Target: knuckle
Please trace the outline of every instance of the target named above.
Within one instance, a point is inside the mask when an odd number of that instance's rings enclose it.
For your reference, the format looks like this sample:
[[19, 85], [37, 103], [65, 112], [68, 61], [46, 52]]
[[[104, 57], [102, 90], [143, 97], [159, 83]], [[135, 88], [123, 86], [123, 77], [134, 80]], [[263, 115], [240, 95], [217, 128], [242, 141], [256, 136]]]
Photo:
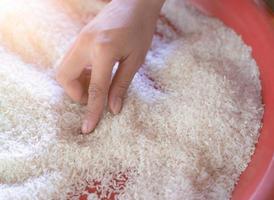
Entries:
[[58, 83], [62, 85], [65, 85], [66, 81], [65, 77], [61, 71], [59, 70], [58, 70], [55, 75], [55, 78]]
[[102, 30], [90, 29], [90, 28], [82, 31], [79, 37], [79, 42], [85, 44], [92, 43], [92, 47], [94, 55], [96, 56], [108, 54], [112, 54], [114, 51], [111, 50], [115, 49], [115, 40], [114, 36], [112, 32], [108, 30]]
[[86, 111], [86, 115], [90, 116], [90, 117], [95, 119], [96, 118], [98, 117], [98, 112], [90, 108], [87, 108]]
[[120, 81], [116, 84], [111, 91], [110, 95], [112, 96], [115, 95], [113, 96], [118, 96], [122, 98], [128, 89], [129, 85], [130, 85], [130, 81], [126, 80], [122, 81]]
[[101, 97], [103, 97], [105, 94], [104, 90], [99, 85], [95, 83], [91, 83], [89, 86], [88, 90], [89, 98], [90, 101], [94, 101]]
[[144, 64], [146, 60], [146, 59], [145, 55], [142, 59], [141, 57], [140, 64], [139, 62], [137, 66], [140, 66]]
[[113, 40], [110, 34], [106, 32], [102, 32], [97, 34], [94, 40], [94, 50], [96, 54], [105, 53], [107, 51], [109, 52], [113, 45]]
[[128, 80], [122, 80], [124, 81], [119, 81], [118, 85], [117, 83], [119, 89], [125, 91], [123, 90], [127, 90], [130, 84], [130, 81]]
[[137, 65], [138, 66], [140, 66], [145, 63], [146, 57], [146, 55], [141, 55], [138, 60]]
[[74, 102], [81, 103], [82, 97], [82, 95], [74, 95], [76, 96], [71, 96], [71, 98]]
[[134, 69], [138, 69], [145, 63], [146, 55], [145, 53], [140, 53], [142, 54], [136, 54], [131, 57], [131, 60], [130, 60], [134, 67]]
[[93, 33], [86, 31], [82, 31], [79, 36], [78, 39], [79, 42], [83, 44], [87, 44], [88, 40], [89, 42], [92, 37]]

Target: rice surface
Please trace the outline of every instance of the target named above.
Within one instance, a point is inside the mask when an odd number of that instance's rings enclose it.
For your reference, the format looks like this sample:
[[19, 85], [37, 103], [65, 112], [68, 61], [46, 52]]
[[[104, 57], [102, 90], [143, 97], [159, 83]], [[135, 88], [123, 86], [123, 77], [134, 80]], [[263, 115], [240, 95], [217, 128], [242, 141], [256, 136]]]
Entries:
[[[259, 134], [263, 109], [258, 67], [251, 55], [251, 50], [235, 32], [216, 19], [203, 15], [180, 0], [167, 0], [158, 21], [152, 45], [144, 64], [135, 77], [129, 89], [122, 112], [114, 117], [106, 110], [100, 123], [92, 134], [86, 136], [80, 135], [81, 120], [84, 113], [84, 107], [71, 101], [54, 79], [55, 68], [85, 23], [97, 14], [107, 1], [91, 0], [24, 0], [0, 0], [0, 200], [17, 200], [79, 199], [80, 194], [87, 199], [100, 199], [114, 197], [123, 200], [153, 200], [164, 199], [209, 200], [229, 199], [240, 174], [247, 166], [253, 153]], [[88, 185], [99, 192], [89, 194]]]

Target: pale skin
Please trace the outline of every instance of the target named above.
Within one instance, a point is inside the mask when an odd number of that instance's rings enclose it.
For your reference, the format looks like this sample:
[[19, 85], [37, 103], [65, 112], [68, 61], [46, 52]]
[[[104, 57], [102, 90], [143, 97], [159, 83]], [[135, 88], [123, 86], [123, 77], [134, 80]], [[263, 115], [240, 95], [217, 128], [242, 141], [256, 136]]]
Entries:
[[[107, 104], [109, 111], [115, 115], [121, 111], [123, 104], [123, 100], [129, 86], [134, 76], [144, 61], [146, 55], [151, 43], [156, 24], [157, 19], [165, 0], [112, 0], [97, 16], [84, 27], [57, 69], [56, 78], [65, 91], [73, 100], [87, 105], [86, 111], [82, 125], [82, 133], [86, 134], [92, 132], [100, 120], [104, 108]], [[118, 68], [112, 80], [111, 78], [112, 70], [116, 62], [120, 62]]]

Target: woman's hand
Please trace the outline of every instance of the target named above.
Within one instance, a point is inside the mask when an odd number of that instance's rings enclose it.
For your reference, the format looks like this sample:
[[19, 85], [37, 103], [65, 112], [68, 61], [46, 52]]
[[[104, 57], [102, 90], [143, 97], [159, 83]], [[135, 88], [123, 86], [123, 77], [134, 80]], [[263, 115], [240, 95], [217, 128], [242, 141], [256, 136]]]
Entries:
[[[108, 101], [108, 105], [112, 114], [118, 114], [122, 108], [123, 98], [135, 74], [144, 60], [151, 43], [158, 15], [165, 0], [113, 0], [87, 25], [83, 29], [67, 54], [62, 61], [57, 71], [56, 79], [63, 87], [68, 95], [74, 100], [83, 103], [87, 103], [87, 109], [82, 128], [82, 133], [89, 133], [95, 128], [100, 118], [105, 105], [106, 98]], [[119, 62], [119, 68], [111, 81], [111, 76], [113, 67], [116, 62]]]

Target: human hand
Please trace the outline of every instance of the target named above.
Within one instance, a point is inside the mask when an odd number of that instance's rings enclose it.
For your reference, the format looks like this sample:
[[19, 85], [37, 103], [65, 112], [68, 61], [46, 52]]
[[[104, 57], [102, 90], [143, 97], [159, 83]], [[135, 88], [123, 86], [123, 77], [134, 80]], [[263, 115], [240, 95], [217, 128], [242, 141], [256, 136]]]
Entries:
[[[105, 105], [105, 101], [108, 100], [108, 107], [113, 114], [118, 114], [122, 108], [123, 98], [135, 74], [144, 60], [150, 46], [159, 13], [165, 0], [113, 0], [88, 24], [83, 28], [78, 37], [62, 61], [57, 70], [56, 79], [62, 86], [67, 94], [75, 101], [88, 104], [82, 127], [82, 133], [90, 133], [96, 126], [99, 121]], [[119, 66], [112, 80], [111, 81], [112, 69], [116, 62], [119, 62]]]

